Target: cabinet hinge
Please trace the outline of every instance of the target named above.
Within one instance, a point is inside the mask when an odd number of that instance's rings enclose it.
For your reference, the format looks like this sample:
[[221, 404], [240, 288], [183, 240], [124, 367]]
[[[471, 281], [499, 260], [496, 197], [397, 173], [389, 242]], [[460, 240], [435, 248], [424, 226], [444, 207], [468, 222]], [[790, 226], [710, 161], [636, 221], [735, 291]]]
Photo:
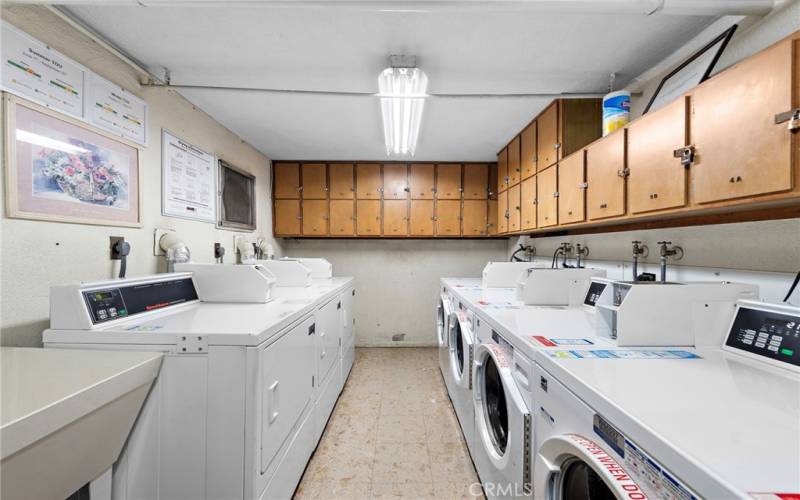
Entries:
[[630, 176], [630, 169], [626, 167], [617, 171], [617, 175], [622, 178], [626, 178]]
[[800, 130], [800, 108], [796, 108], [791, 110], [776, 114], [774, 118], [775, 124], [780, 124], [788, 121], [787, 129], [793, 132], [799, 130]]
[[686, 168], [690, 167], [694, 159], [695, 149], [693, 145], [689, 145], [681, 148], [676, 149], [672, 152], [675, 158], [680, 158], [681, 164]]

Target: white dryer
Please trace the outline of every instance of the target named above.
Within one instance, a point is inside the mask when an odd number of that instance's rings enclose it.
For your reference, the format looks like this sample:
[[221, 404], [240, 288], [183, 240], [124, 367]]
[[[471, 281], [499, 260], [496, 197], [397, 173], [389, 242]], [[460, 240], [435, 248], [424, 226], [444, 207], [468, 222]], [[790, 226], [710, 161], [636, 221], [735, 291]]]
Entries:
[[475, 424], [472, 400], [473, 382], [472, 364], [476, 343], [476, 335], [474, 330], [475, 320], [474, 314], [467, 309], [459, 305], [459, 311], [451, 313], [449, 321], [449, 367], [452, 383], [450, 391], [450, 397], [467, 445], [471, 453], [473, 453]]

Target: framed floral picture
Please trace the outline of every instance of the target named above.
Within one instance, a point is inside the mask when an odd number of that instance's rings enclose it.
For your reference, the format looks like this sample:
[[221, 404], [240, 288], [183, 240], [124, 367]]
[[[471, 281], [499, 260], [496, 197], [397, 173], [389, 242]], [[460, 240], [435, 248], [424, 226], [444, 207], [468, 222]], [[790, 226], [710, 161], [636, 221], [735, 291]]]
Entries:
[[140, 151], [136, 145], [46, 108], [5, 93], [4, 99], [6, 133], [5, 142], [7, 213], [9, 217], [97, 225], [141, 227], [140, 168]]

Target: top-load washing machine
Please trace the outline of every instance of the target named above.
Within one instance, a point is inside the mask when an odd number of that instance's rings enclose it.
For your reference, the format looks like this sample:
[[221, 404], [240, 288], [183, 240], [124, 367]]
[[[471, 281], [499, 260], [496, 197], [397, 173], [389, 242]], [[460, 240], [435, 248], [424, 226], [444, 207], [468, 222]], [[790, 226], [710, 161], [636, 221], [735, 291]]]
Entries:
[[777, 499], [800, 498], [800, 308], [741, 300], [717, 348], [639, 349], [576, 352], [564, 357], [545, 352], [536, 353], [536, 392], [537, 408], [535, 426], [537, 449], [534, 471], [534, 491], [536, 499], [607, 498], [719, 499], [738, 498]]
[[452, 382], [449, 394], [466, 442], [471, 454], [473, 450], [475, 425], [472, 400], [473, 380], [472, 366], [475, 346], [477, 345], [474, 313], [459, 303], [455, 312], [451, 313], [449, 323], [449, 369]]

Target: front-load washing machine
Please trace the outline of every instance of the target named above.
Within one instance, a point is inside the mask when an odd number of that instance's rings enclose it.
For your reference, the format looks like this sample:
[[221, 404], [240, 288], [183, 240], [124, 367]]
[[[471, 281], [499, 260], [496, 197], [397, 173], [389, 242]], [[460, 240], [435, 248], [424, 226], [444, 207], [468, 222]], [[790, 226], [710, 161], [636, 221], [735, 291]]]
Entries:
[[475, 320], [474, 315], [466, 309], [460, 308], [459, 312], [454, 312], [450, 315], [449, 326], [449, 367], [452, 384], [450, 392], [450, 397], [468, 447], [472, 454], [474, 443], [474, 411], [472, 405], [472, 392], [473, 388], [472, 371], [472, 364], [476, 342], [476, 336], [473, 327]]
[[481, 343], [475, 348], [473, 368], [473, 407], [475, 423], [475, 450], [473, 457], [486, 497], [490, 499], [511, 498], [529, 498], [531, 494], [531, 415], [513, 376], [513, 351], [510, 345], [495, 334], [494, 341]]
[[448, 394], [451, 392], [452, 378], [450, 367], [449, 341], [450, 331], [450, 318], [453, 311], [452, 303], [450, 293], [445, 289], [440, 296], [440, 301], [437, 307], [437, 337], [439, 360], [439, 366]]

